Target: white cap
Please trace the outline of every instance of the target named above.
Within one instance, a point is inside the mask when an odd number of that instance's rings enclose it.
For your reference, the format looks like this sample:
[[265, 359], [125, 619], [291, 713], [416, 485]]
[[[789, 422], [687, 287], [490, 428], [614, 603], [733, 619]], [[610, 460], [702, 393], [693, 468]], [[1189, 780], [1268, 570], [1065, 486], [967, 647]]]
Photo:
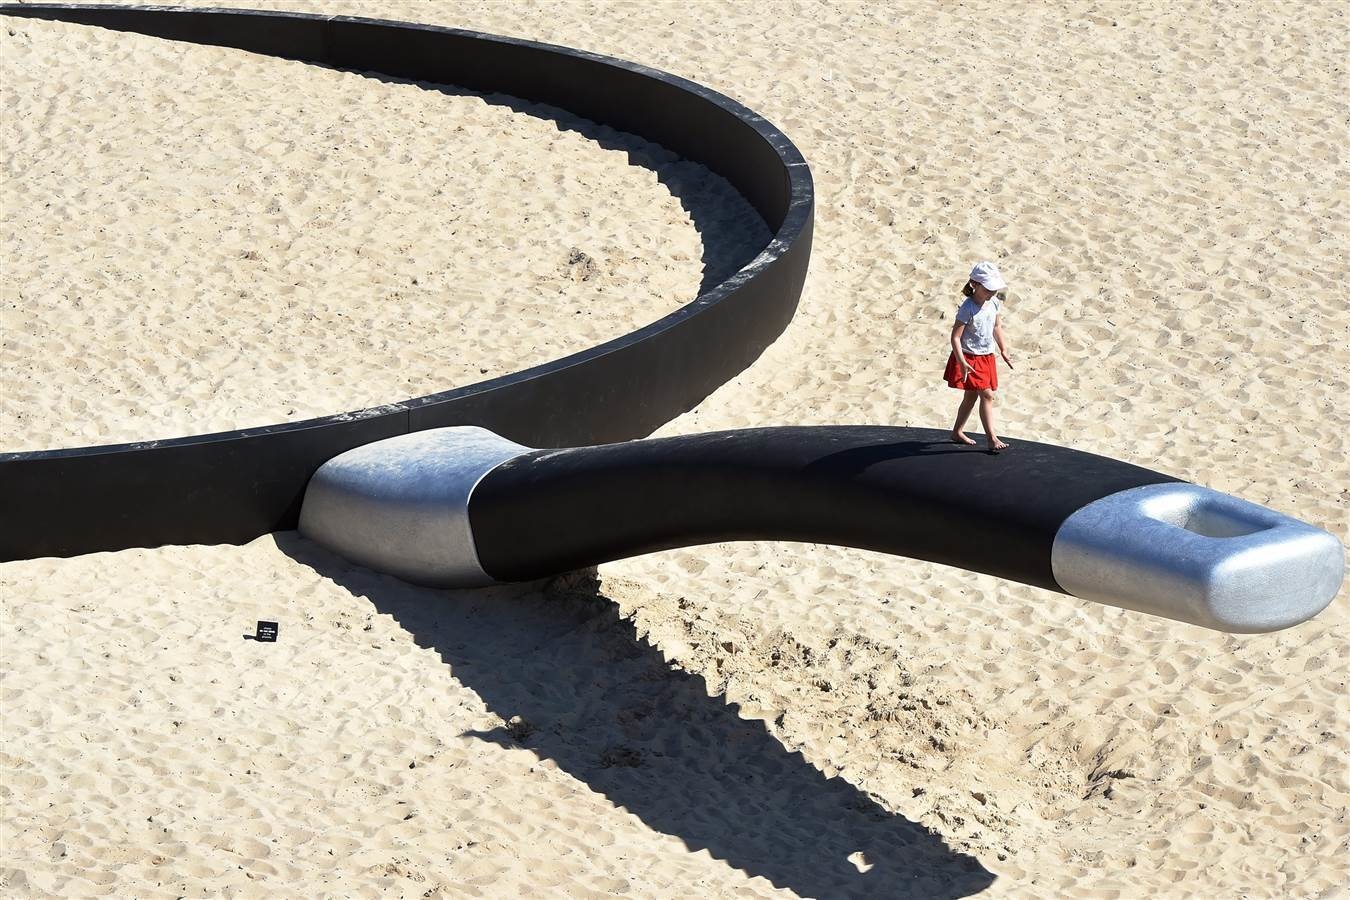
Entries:
[[992, 262], [981, 261], [972, 269], [969, 277], [971, 281], [978, 282], [990, 291], [996, 291], [1003, 290], [1007, 286], [996, 266]]

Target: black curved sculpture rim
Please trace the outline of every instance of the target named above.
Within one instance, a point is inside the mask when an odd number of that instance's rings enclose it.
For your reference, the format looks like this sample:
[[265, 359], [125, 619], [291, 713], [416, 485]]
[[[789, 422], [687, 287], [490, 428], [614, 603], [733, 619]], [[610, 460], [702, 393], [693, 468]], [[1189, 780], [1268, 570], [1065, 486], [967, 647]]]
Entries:
[[554, 106], [653, 141], [723, 176], [761, 213], [774, 235], [768, 245], [747, 265], [682, 308], [636, 331], [561, 359], [480, 383], [378, 407], [297, 422], [157, 441], [0, 455], [0, 561], [176, 543], [242, 543], [266, 533], [295, 527], [305, 484], [322, 463], [345, 450], [394, 435], [451, 425], [479, 425], [511, 439], [539, 447], [576, 446], [641, 438], [694, 405], [749, 365], [787, 327], [801, 294], [811, 247], [814, 193], [807, 164], [789, 139], [765, 119], [710, 88], [643, 66], [573, 49], [436, 26], [351, 17], [243, 10], [56, 4], [0, 4], [0, 14], [86, 24], [429, 82], [495, 91]]

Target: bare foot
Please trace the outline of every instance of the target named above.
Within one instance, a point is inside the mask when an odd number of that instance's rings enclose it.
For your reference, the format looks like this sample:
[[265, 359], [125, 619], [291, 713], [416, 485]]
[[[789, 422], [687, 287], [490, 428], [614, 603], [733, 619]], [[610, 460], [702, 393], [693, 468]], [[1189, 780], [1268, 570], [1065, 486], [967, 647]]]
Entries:
[[[995, 438], [990, 441], [989, 446], [991, 452], [998, 453], [1009, 448], [1008, 444], [1000, 439]], [[972, 440], [971, 443], [975, 443]]]
[[975, 445], [976, 441], [970, 438], [962, 431], [953, 431], [950, 436], [953, 443], [968, 445]]

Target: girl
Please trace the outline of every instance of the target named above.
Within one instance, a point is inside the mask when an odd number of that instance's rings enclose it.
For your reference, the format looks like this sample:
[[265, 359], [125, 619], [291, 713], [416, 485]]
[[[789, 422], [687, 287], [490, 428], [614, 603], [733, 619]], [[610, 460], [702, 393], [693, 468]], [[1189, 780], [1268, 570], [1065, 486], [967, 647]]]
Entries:
[[944, 378], [951, 387], [965, 391], [951, 435], [952, 442], [968, 445], [977, 443], [964, 433], [964, 427], [977, 400], [980, 407], [980, 416], [990, 450], [997, 453], [1010, 446], [996, 436], [993, 418], [993, 401], [998, 382], [994, 351], [996, 347], [1011, 370], [1012, 364], [998, 317], [1003, 302], [995, 294], [1007, 287], [995, 265], [987, 261], [976, 264], [962, 292], [966, 298], [959, 308], [950, 337], [952, 351], [947, 362]]

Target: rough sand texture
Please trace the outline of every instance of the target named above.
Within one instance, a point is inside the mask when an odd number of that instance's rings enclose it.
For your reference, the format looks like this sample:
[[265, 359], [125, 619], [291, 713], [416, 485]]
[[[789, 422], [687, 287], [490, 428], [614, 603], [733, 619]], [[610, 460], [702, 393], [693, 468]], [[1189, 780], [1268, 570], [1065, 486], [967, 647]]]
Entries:
[[[769, 239], [761, 219], [727, 183], [660, 147], [552, 108], [510, 98], [381, 79], [302, 63], [67, 24], [16, 22], [0, 36], [3, 62], [4, 340], [0, 353], [8, 388], [0, 405], [0, 446], [7, 450], [125, 442], [231, 429], [349, 411], [465, 385], [583, 350], [657, 319], [697, 295], [700, 285], [752, 257]], [[705, 260], [706, 229], [721, 237]]]
[[[3, 877], [12, 893], [405, 895], [960, 896], [981, 888], [1007, 896], [1335, 896], [1350, 879], [1350, 712], [1344, 595], [1316, 621], [1276, 635], [1233, 638], [931, 565], [817, 545], [733, 544], [670, 552], [601, 567], [599, 576], [475, 593], [422, 591], [350, 566], [285, 533], [240, 547], [168, 548], [0, 566], [4, 637]], [[809, 159], [818, 187], [816, 249], [799, 317], [755, 366], [662, 433], [781, 423], [948, 424], [957, 399], [939, 380], [957, 287], [974, 259], [996, 258], [1011, 284], [1005, 325], [1017, 356], [1000, 393], [1004, 436], [1058, 442], [1148, 465], [1291, 513], [1350, 540], [1346, 200], [1350, 174], [1345, 13], [1333, 4], [1171, 4], [776, 6], [766, 15], [735, 5], [450, 5], [381, 2], [284, 4], [286, 8], [419, 19], [575, 46], [659, 67], [720, 89], [782, 126]], [[101, 336], [73, 327], [50, 378], [72, 389]], [[597, 184], [634, 176], [623, 159], [567, 139], [566, 152]], [[653, 181], [638, 170], [643, 227], [687, 241]], [[697, 240], [680, 259], [645, 258], [673, 292], [699, 278]], [[163, 242], [134, 277], [152, 279], [166, 254], [185, 267], [196, 251], [165, 221]], [[484, 348], [483, 365], [503, 365], [544, 336], [522, 327], [515, 345]], [[376, 286], [417, 274], [389, 253], [361, 277]], [[282, 622], [275, 646], [240, 639], [259, 617]], [[129, 427], [115, 396], [87, 414], [108, 429]], [[407, 316], [451, 316], [422, 293], [406, 293]], [[74, 253], [62, 265], [93, 279], [99, 264]], [[359, 146], [348, 164], [351, 192], [365, 184]], [[5, 147], [29, 124], [7, 106]], [[390, 86], [320, 70], [324, 76], [379, 93]], [[278, 378], [304, 363], [281, 341]], [[289, 240], [281, 224], [258, 223], [260, 241]], [[218, 51], [192, 47], [182, 57], [220, 66]], [[45, 128], [78, 131], [72, 106]], [[147, 74], [147, 90], [169, 91], [172, 73]], [[557, 259], [545, 252], [539, 283], [557, 277]], [[461, 256], [445, 279], [477, 278]], [[492, 139], [476, 151], [516, 165]], [[574, 246], [563, 218], [550, 246]], [[296, 402], [331, 403], [330, 384]], [[489, 249], [511, 259], [510, 233]], [[5, 365], [5, 394], [24, 375]], [[598, 303], [583, 284], [568, 297]]]

